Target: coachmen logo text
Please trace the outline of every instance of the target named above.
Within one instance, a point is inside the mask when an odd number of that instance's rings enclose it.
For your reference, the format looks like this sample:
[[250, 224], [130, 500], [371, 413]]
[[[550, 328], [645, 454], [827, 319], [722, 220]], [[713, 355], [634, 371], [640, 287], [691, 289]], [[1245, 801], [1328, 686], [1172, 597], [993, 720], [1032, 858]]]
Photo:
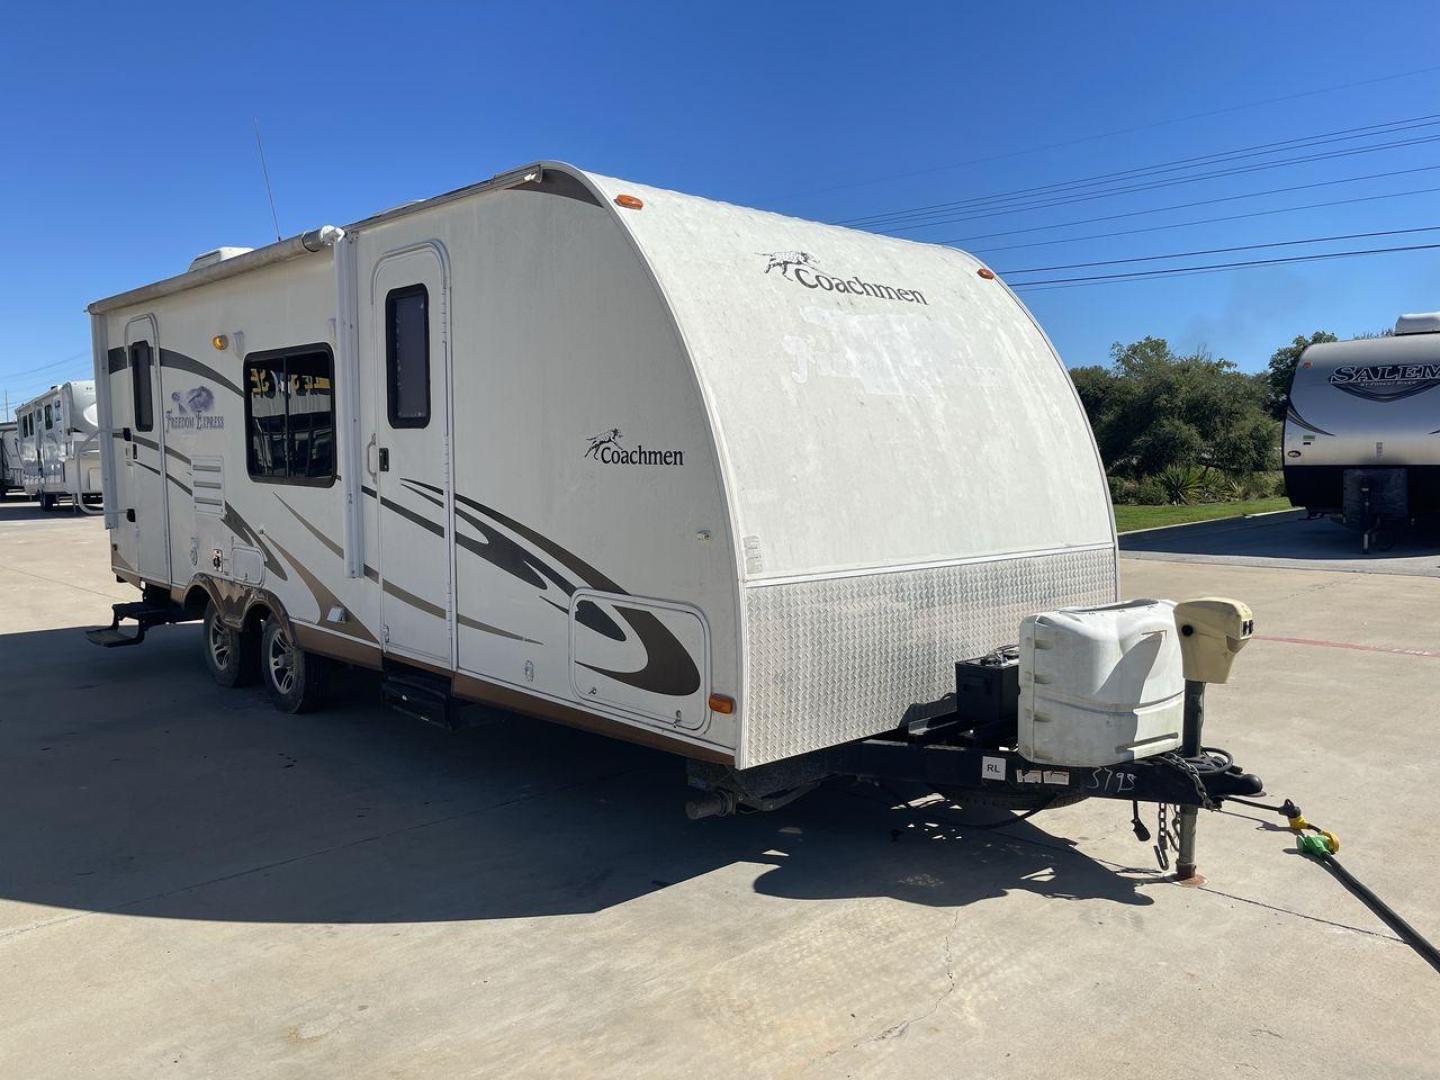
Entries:
[[588, 446], [583, 456], [608, 465], [637, 465], [683, 466], [683, 451], [677, 449], [657, 450], [638, 445], [632, 449], [621, 445], [622, 432], [618, 428], [614, 428], [588, 438]]
[[917, 290], [901, 288], [865, 281], [856, 276], [842, 278], [821, 271], [813, 255], [802, 251], [777, 251], [757, 254], [768, 260], [764, 273], [769, 274], [772, 270], [779, 269], [783, 278], [797, 283], [809, 289], [853, 294], [888, 300], [929, 305], [924, 295]]
[[1379, 401], [1390, 401], [1414, 395], [1440, 384], [1440, 364], [1417, 364], [1413, 365], [1340, 366], [1329, 375], [1329, 384], [1356, 396]]

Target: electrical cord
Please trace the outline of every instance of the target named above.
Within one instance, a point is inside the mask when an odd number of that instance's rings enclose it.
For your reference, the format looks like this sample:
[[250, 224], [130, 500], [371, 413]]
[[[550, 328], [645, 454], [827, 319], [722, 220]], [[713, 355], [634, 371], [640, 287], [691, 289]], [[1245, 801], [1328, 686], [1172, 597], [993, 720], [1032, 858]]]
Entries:
[[1323, 864], [1331, 874], [1388, 926], [1411, 948], [1436, 970], [1440, 972], [1440, 951], [1393, 909], [1341, 864], [1336, 856], [1341, 844], [1336, 835], [1308, 821], [1293, 800], [1287, 798], [1281, 805], [1276, 806], [1226, 795], [1225, 800], [1275, 812], [1285, 816], [1290, 829], [1297, 834], [1297, 849], [1300, 854]]
[[1320, 862], [1378, 917], [1390, 927], [1407, 944], [1436, 970], [1440, 972], [1440, 951], [1415, 929], [1402, 917], [1343, 866], [1322, 837], [1302, 835], [1297, 840], [1301, 853]]

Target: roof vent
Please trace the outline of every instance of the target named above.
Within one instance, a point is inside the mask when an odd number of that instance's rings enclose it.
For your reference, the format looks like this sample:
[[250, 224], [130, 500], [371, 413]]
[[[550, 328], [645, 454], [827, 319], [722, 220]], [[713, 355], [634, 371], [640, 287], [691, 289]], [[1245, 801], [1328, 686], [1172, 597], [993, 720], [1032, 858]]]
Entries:
[[1402, 335], [1432, 333], [1440, 332], [1440, 312], [1401, 315], [1397, 320], [1394, 330], [1396, 336]]
[[187, 270], [192, 271], [211, 266], [250, 252], [253, 248], [233, 246], [223, 246], [203, 252], [195, 257], [188, 266]]

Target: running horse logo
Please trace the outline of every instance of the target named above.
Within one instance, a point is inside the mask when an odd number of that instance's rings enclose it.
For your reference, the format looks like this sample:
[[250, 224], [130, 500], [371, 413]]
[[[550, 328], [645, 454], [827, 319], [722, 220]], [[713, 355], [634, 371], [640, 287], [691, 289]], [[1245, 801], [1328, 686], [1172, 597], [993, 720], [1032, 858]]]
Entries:
[[201, 386], [190, 389], [183, 397], [179, 391], [171, 392], [171, 399], [177, 415], [185, 415], [189, 414], [200, 415], [210, 411], [214, 403], [214, 394], [208, 387]]
[[605, 432], [589, 437], [589, 444], [584, 456], [598, 459], [601, 449], [606, 446], [618, 446], [622, 433], [620, 429], [614, 428]]
[[764, 272], [767, 274], [772, 270], [777, 268], [781, 269], [783, 277], [789, 278], [791, 266], [817, 268], [814, 258], [810, 253], [796, 250], [775, 252], [756, 253], [769, 260]]

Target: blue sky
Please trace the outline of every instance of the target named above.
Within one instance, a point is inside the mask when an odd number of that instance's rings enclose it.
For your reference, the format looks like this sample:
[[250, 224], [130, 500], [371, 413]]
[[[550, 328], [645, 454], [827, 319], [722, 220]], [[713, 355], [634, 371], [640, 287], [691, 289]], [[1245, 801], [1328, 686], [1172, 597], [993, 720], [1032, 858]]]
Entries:
[[[347, 221], [545, 156], [623, 177], [822, 220], [842, 220], [1064, 181], [1269, 142], [1440, 113], [1440, 67], [1432, 46], [1439, 16], [1431, 3], [899, 5], [866, 3], [670, 4], [633, 1], [601, 4], [25, 5], [8, 12], [0, 49], [1, 310], [9, 330], [0, 375], [12, 405], [58, 379], [88, 373], [88, 300], [180, 271], [196, 252], [221, 244], [260, 245], [273, 237], [250, 124], [262, 124], [283, 232]], [[1400, 311], [1440, 309], [1440, 250], [1023, 294], [1071, 365], [1105, 361], [1110, 343], [1154, 334], [1255, 368], [1292, 335], [1323, 327], [1344, 335], [1388, 327]], [[1439, 170], [965, 243], [1001, 270], [1440, 224], [1440, 192], [1073, 243], [991, 252], [991, 247], [1440, 186]], [[939, 241], [1440, 163], [1440, 141], [916, 230], [907, 237]], [[1438, 232], [1192, 259], [1197, 262], [1440, 241]], [[1440, 126], [1404, 131], [1380, 142], [1440, 135]], [[1042, 276], [1116, 272], [1121, 266]]]

